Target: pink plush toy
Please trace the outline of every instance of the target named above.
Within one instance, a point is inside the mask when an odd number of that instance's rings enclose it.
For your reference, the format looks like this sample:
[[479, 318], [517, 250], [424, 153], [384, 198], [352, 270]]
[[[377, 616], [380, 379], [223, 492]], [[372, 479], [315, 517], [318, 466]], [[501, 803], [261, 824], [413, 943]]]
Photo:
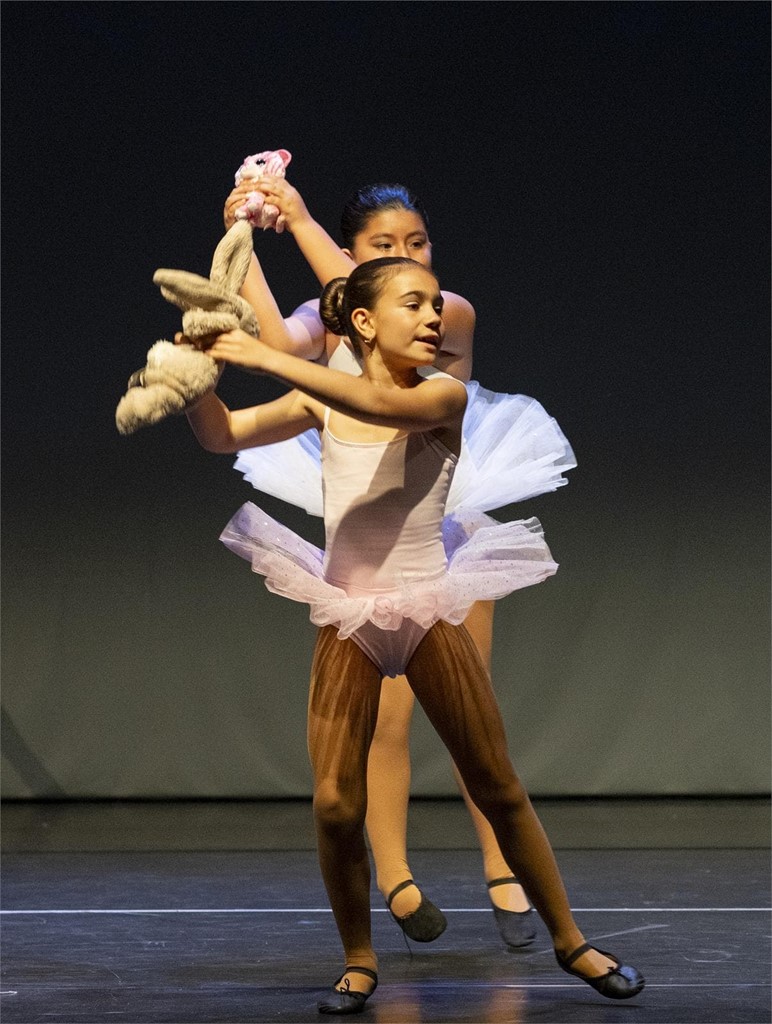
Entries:
[[[267, 175], [285, 178], [285, 167], [291, 162], [291, 155], [288, 151], [282, 149], [275, 151], [266, 151], [246, 157], [235, 176], [235, 182], [237, 186], [244, 181], [255, 181]], [[246, 201], [236, 212], [236, 220], [247, 220], [253, 228], [274, 228], [278, 234], [284, 230], [285, 219], [276, 206], [265, 202], [264, 196], [256, 191], [248, 194]]]

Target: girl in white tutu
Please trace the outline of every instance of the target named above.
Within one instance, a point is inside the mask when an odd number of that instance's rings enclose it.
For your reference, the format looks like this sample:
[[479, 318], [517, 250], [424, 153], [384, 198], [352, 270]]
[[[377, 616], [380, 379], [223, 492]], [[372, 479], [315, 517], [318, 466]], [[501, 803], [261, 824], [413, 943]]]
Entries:
[[645, 985], [637, 970], [586, 944], [574, 921], [550, 845], [508, 758], [503, 724], [485, 667], [462, 621], [474, 600], [495, 598], [548, 577], [557, 570], [536, 522], [497, 523], [481, 513], [465, 516], [455, 538], [442, 540], [445, 505], [460, 451], [467, 389], [447, 374], [423, 378], [418, 369], [432, 364], [443, 340], [442, 297], [434, 274], [410, 259], [388, 258], [367, 262], [325, 288], [321, 309], [325, 323], [360, 346], [364, 374], [355, 378], [278, 351], [239, 330], [219, 336], [209, 351], [213, 358], [272, 375], [296, 388], [276, 401], [232, 412], [211, 392], [187, 416], [202, 446], [218, 453], [275, 442], [313, 427], [322, 437], [326, 548], [323, 554], [249, 503], [227, 525], [222, 540], [265, 576], [268, 589], [310, 604], [312, 620], [320, 626], [312, 668], [307, 741], [314, 775], [314, 811], [320, 866], [344, 950], [344, 970], [318, 1011], [331, 1014], [359, 1013], [377, 985], [377, 961], [370, 934], [369, 860], [364, 838], [368, 752], [375, 728], [383, 677], [405, 672], [429, 719], [455, 760], [472, 798], [492, 826], [510, 871], [516, 873], [551, 934], [559, 965], [609, 998], [629, 998]]
[[[475, 313], [467, 299], [443, 290], [445, 334], [433, 366], [467, 383], [468, 399], [462, 452], [448, 499], [448, 511], [468, 509], [490, 511], [555, 489], [566, 483], [565, 471], [575, 466], [574, 454], [559, 427], [538, 402], [528, 396], [496, 394], [470, 381]], [[323, 285], [337, 274], [348, 275], [357, 263], [383, 255], [402, 255], [430, 267], [431, 252], [426, 211], [416, 196], [400, 184], [370, 185], [355, 192], [344, 208], [341, 224], [344, 247], [342, 251], [310, 215], [299, 193], [283, 178], [269, 177], [237, 187], [225, 201], [225, 228], [231, 227], [248, 191], [257, 189], [283, 212], [287, 227]], [[412, 939], [427, 942], [439, 937], [447, 919], [414, 883], [407, 856], [407, 825], [410, 788], [410, 728], [415, 695], [403, 675], [383, 688], [377, 726], [370, 753], [367, 828], [376, 868], [376, 880], [394, 919]], [[279, 312], [255, 256], [242, 293], [256, 309], [263, 339], [274, 347], [358, 375], [361, 365], [347, 338], [326, 330], [320, 319], [317, 299], [306, 301], [285, 321]], [[283, 443], [240, 451], [235, 465], [257, 489], [292, 503], [315, 515], [322, 515], [322, 498], [319, 435], [311, 431]], [[471, 815], [479, 839], [492, 908], [502, 938], [512, 949], [529, 945], [535, 937], [533, 915], [521, 886], [511, 874], [488, 822], [471, 801], [454, 764], [456, 778]], [[493, 602], [481, 600], [472, 606], [464, 622], [489, 672], [492, 640]]]

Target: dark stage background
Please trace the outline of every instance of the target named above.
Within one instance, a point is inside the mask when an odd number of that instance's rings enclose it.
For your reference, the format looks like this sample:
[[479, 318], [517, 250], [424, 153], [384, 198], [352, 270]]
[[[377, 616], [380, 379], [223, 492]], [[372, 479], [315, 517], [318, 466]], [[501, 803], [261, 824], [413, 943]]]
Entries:
[[[294, 153], [289, 177], [336, 238], [340, 207], [353, 188], [374, 180], [404, 180], [429, 207], [436, 268], [445, 287], [468, 296], [478, 311], [475, 377], [488, 387], [535, 395], [559, 421], [579, 457], [567, 488], [499, 514], [541, 517], [560, 571], [554, 579], [499, 603], [494, 675], [519, 770], [536, 795], [760, 793], [768, 790], [768, 69], [768, 3], [3, 3], [3, 712], [4, 792], [8, 797], [285, 797], [310, 793], [304, 734], [305, 698], [313, 635], [305, 608], [274, 597], [216, 538], [235, 508], [251, 498], [318, 544], [320, 523], [252, 491], [226, 458], [201, 451], [181, 418], [127, 438], [117, 436], [112, 415], [128, 378], [157, 337], [171, 337], [180, 320], [150, 281], [159, 265], [207, 273], [234, 171], [246, 154], [282, 146]], [[255, 242], [284, 311], [319, 291], [290, 237], [264, 234]], [[414, 731], [416, 793], [454, 793], [446, 756], [419, 714]], [[221, 394], [236, 405], [280, 394], [278, 384], [228, 371]]]

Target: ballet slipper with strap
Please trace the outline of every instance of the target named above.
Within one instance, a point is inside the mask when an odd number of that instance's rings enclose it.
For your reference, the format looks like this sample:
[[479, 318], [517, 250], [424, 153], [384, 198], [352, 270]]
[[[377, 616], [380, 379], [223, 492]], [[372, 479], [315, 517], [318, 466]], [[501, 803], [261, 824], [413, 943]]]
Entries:
[[[364, 1008], [366, 1002], [376, 989], [378, 984], [378, 978], [377, 973], [369, 968], [351, 965], [346, 967], [343, 974], [334, 984], [332, 992], [327, 998], [317, 1004], [318, 1013], [324, 1014], [347, 1015], [361, 1012]], [[370, 978], [373, 982], [372, 988], [367, 992], [352, 990], [350, 986], [350, 980], [345, 976], [350, 973], [357, 973]], [[338, 987], [343, 983], [344, 987]]]
[[[506, 945], [512, 949], [521, 949], [533, 943], [536, 935], [535, 920], [536, 914], [532, 907], [525, 911], [512, 911], [497, 906], [491, 901], [495, 919], [501, 936]], [[506, 884], [520, 884], [515, 876], [506, 876], [486, 882], [488, 890]]]
[[[588, 943], [584, 943], [563, 959], [555, 950], [556, 960], [561, 969], [567, 973], [579, 978], [604, 996], [611, 999], [628, 999], [639, 993], [645, 987], [645, 979], [635, 967], [621, 963], [614, 955], [592, 946]], [[570, 966], [584, 954], [592, 949], [613, 961], [617, 966], [609, 969], [608, 973], [595, 977], [589, 976]]]
[[[417, 942], [432, 942], [443, 933], [447, 925], [447, 920], [441, 910], [429, 900], [425, 896], [413, 879], [409, 878], [395, 887], [387, 897], [386, 904], [393, 919], [402, 930], [405, 935]], [[401, 917], [396, 915], [391, 909], [392, 902], [397, 895], [409, 886], [416, 886], [421, 897], [421, 901], [417, 909], [411, 913]]]

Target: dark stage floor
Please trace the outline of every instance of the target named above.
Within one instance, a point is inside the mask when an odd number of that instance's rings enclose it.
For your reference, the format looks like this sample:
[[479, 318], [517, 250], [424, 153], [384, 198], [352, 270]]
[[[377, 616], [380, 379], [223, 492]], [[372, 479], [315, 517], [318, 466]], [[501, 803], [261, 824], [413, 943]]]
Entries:
[[[325, 1020], [315, 1012], [315, 999], [337, 975], [340, 964], [336, 934], [317, 870], [307, 803], [121, 803], [6, 804], [3, 810], [3, 977], [0, 1011], [3, 1024], [193, 1024], [197, 1022], [305, 1022]], [[612, 1003], [557, 969], [543, 925], [530, 952], [508, 953], [499, 941], [481, 877], [479, 859], [462, 805], [454, 801], [419, 801], [412, 809], [413, 870], [430, 895], [446, 910], [450, 926], [436, 942], [409, 950], [374, 893], [374, 935], [380, 958], [380, 988], [358, 1020], [385, 1022], [516, 1022], [520, 1024], [721, 1024], [770, 1022], [770, 881], [768, 801], [740, 800], [535, 801], [555, 846], [578, 921], [590, 939], [635, 963], [649, 979], [644, 993], [627, 1003]]]

